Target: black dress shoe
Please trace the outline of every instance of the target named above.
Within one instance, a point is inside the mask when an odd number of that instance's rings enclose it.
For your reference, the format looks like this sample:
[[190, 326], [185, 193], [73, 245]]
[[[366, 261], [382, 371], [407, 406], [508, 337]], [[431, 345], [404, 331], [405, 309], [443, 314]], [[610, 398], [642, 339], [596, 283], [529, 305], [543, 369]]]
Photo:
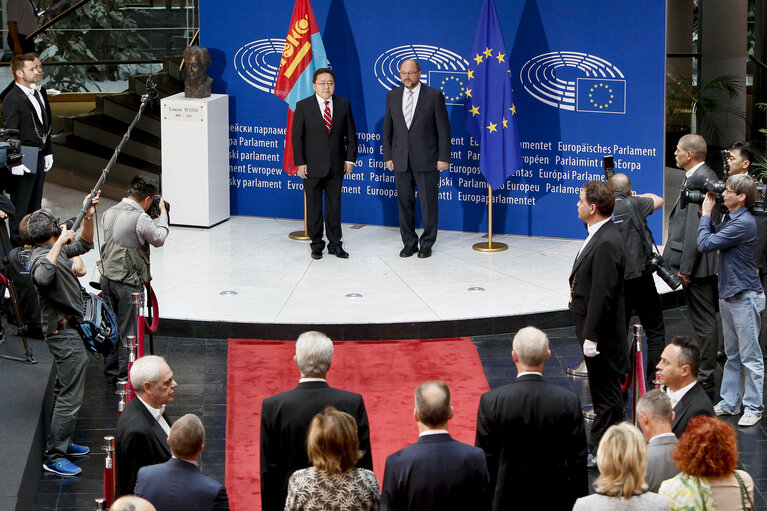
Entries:
[[328, 251], [328, 253], [336, 256], [340, 258], [346, 259], [349, 258], [349, 254], [341, 247], [336, 247], [330, 248], [329, 246]]
[[407, 246], [402, 249], [400, 253], [400, 257], [409, 257], [416, 253], [418, 250], [417, 246]]
[[316, 260], [318, 260], [322, 258], [323, 254], [322, 250], [312, 250], [311, 255], [312, 258]]
[[418, 253], [418, 258], [427, 258], [431, 256], [432, 255], [432, 251], [430, 247], [422, 247]]

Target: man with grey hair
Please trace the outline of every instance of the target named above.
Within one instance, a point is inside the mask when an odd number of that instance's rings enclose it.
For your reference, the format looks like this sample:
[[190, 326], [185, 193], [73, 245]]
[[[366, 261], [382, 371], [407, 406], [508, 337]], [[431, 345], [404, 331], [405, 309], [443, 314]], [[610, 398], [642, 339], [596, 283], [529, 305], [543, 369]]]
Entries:
[[199, 417], [193, 414], [185, 414], [172, 425], [168, 441], [173, 457], [165, 463], [142, 467], [139, 471], [135, 491], [136, 495], [146, 498], [161, 511], [229, 511], [229, 503], [225, 487], [212, 478], [202, 473], [199, 468], [199, 455], [204, 450], [205, 430]]
[[296, 343], [295, 361], [301, 376], [297, 387], [264, 399], [261, 412], [260, 453], [262, 511], [282, 511], [285, 505], [288, 481], [293, 472], [310, 466], [306, 448], [307, 431], [313, 417], [328, 406], [332, 406], [353, 416], [358, 424], [359, 445], [364, 454], [356, 466], [372, 470], [372, 458], [370, 446], [369, 425], [364, 402], [361, 395], [330, 387], [325, 379], [332, 362], [333, 342], [325, 335], [314, 330], [300, 335]]
[[111, 506], [109, 511], [157, 511], [155, 507], [148, 501], [140, 497], [132, 495], [127, 495], [117, 499]]
[[[757, 237], [756, 221], [748, 208], [753, 205], [756, 195], [756, 183], [748, 174], [739, 174], [730, 177], [722, 194], [724, 204], [729, 212], [720, 224], [714, 224], [711, 219], [716, 203], [714, 195], [709, 192], [701, 207], [701, 217], [697, 237], [698, 250], [703, 253], [719, 252], [718, 275], [719, 307], [721, 312], [726, 360], [724, 367], [720, 394], [722, 399], [714, 408], [716, 415], [736, 415], [740, 413], [741, 403], [741, 390], [744, 413], [737, 424], [741, 426], [752, 426], [761, 420], [763, 412], [764, 363], [758, 338], [761, 325], [761, 312], [765, 307], [765, 297], [754, 259], [754, 253]], [[745, 390], [741, 388], [741, 370], [745, 370]]]
[[586, 464], [587, 449], [585, 428], [578, 396], [571, 391], [545, 381], [542, 376], [544, 364], [550, 357], [549, 342], [545, 333], [535, 327], [525, 327], [514, 336], [511, 356], [517, 368], [517, 381], [485, 393], [481, 398], [478, 411], [476, 445], [484, 450], [490, 475], [493, 510], [512, 509], [534, 509], [540, 506], [541, 494], [549, 497], [547, 504], [551, 509], [571, 509], [576, 499], [589, 494]]
[[672, 425], [674, 414], [669, 397], [662, 390], [654, 389], [643, 395], [638, 402], [636, 410], [638, 423], [645, 439], [648, 443], [647, 450], [647, 467], [645, 480], [649, 487], [649, 491], [657, 493], [662, 482], [676, 475], [679, 471], [672, 458], [672, 454], [677, 444], [677, 439], [672, 430]]
[[448, 422], [453, 416], [449, 387], [443, 381], [430, 381], [422, 384], [416, 389], [414, 417], [419, 429], [419, 441], [391, 455], [386, 460], [381, 503], [381, 511], [411, 511], [490, 510], [489, 476], [483, 450], [452, 439], [447, 430]]
[[116, 494], [120, 496], [134, 493], [138, 471], [142, 467], [167, 461], [172, 455], [167, 441], [170, 430], [171, 422], [165, 414], [165, 406], [173, 401], [177, 384], [173, 377], [173, 373], [163, 357], [148, 355], [135, 360], [130, 372], [130, 382], [136, 393], [136, 398], [130, 401], [118, 419], [115, 437], [116, 447]]

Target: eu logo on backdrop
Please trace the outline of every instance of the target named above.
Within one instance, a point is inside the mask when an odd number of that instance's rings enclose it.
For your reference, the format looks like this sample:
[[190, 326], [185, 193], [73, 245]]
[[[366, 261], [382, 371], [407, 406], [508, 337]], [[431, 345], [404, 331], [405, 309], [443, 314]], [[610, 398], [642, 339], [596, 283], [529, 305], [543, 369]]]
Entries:
[[626, 81], [619, 79], [587, 78], [577, 78], [577, 103], [576, 110], [580, 112], [588, 112], [609, 113], [626, 114]]

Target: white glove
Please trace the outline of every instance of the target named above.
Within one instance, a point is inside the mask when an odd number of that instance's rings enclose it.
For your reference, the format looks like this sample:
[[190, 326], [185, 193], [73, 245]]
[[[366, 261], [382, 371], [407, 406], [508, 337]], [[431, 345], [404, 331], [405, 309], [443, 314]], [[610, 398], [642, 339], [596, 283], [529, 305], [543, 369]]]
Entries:
[[48, 172], [52, 167], [54, 159], [52, 154], [50, 154], [44, 156], [44, 172]]
[[25, 174], [23, 173], [29, 173], [31, 172], [29, 168], [22, 164], [19, 165], [11, 168], [11, 173], [14, 175], [21, 176]]
[[600, 353], [597, 349], [597, 343], [586, 339], [583, 345], [583, 353], [585, 357], [591, 358], [596, 356]]

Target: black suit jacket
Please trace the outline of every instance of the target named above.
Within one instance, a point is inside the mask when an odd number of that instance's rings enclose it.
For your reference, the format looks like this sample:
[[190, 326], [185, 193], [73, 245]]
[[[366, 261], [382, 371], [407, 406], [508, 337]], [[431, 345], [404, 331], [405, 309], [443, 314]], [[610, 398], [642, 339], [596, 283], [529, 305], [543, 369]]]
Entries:
[[684, 433], [691, 418], [702, 415], [715, 417], [712, 402], [699, 382], [696, 382], [694, 386], [683, 396], [674, 408], [675, 417], [672, 426], [672, 430], [678, 438]]
[[437, 161], [450, 161], [451, 151], [450, 124], [443, 93], [421, 83], [421, 88], [414, 112], [410, 128], [407, 128], [402, 109], [403, 85], [387, 93], [386, 108], [383, 125], [383, 137], [382, 144], [384, 161], [393, 160], [395, 171], [402, 172], [407, 171], [409, 164], [414, 172], [436, 171]]
[[573, 392], [545, 381], [541, 375], [529, 374], [520, 377], [514, 382], [486, 393], [481, 398], [478, 411], [476, 444], [485, 451], [493, 492], [493, 510], [520, 509], [539, 509], [542, 502], [546, 502], [545, 508], [555, 510], [571, 510], [576, 499], [589, 494], [586, 464], [587, 447], [585, 429], [580, 400]]
[[146, 499], [153, 504], [158, 511], [229, 511], [229, 506], [228, 498], [225, 487], [212, 478], [202, 473], [199, 468], [190, 463], [174, 458], [164, 463], [142, 467], [139, 471], [135, 490], [135, 494]]
[[362, 395], [332, 388], [325, 382], [301, 382], [296, 388], [264, 399], [261, 413], [260, 456], [262, 511], [280, 511], [284, 509], [289, 478], [293, 472], [311, 466], [306, 451], [307, 434], [311, 420], [328, 406], [332, 406], [353, 416], [357, 422], [360, 448], [363, 452], [363, 456], [358, 463], [358, 467], [372, 470], [372, 458], [367, 414]]
[[[704, 254], [700, 253], [697, 248], [697, 232], [700, 221], [700, 216], [697, 204], [688, 204], [685, 209], [681, 209], [679, 199], [672, 208], [669, 219], [669, 232], [664, 249], [663, 256], [670, 269], [697, 278], [707, 277], [716, 275], [717, 269], [716, 251]], [[695, 172], [692, 177], [718, 180], [716, 173], [704, 163]], [[718, 220], [719, 215], [717, 211], [715, 220]]]
[[331, 129], [328, 133], [316, 96], [315, 94], [297, 103], [293, 119], [292, 138], [295, 165], [307, 164], [307, 177], [325, 177], [328, 173], [344, 174], [344, 161], [355, 162], [357, 153], [357, 140], [356, 129], [349, 101], [350, 100], [333, 95], [333, 112]]
[[[128, 404], [118, 420], [115, 437], [116, 471], [116, 492], [118, 497], [122, 495], [133, 494], [135, 488], [137, 474], [140, 468], [149, 465], [165, 462], [171, 458], [171, 453], [167, 441], [167, 434], [139, 399], [135, 397]], [[164, 415], [162, 415], [170, 426], [172, 422]]]
[[490, 497], [489, 476], [484, 454], [482, 450], [455, 440], [448, 433], [421, 436], [417, 442], [389, 456], [386, 461], [381, 500], [381, 511], [441, 511], [490, 510]]
[[[29, 98], [19, 86], [15, 84], [2, 103], [2, 112], [5, 129], [18, 129], [22, 145], [42, 148], [41, 155], [52, 154], [52, 147], [49, 135], [52, 123], [52, 114], [45, 89], [41, 87], [41, 94], [45, 108], [42, 112], [47, 124], [42, 125]], [[45, 144], [40, 135], [48, 134]], [[37, 169], [29, 169], [34, 171]]]
[[625, 254], [624, 243], [619, 230], [612, 220], [608, 221], [600, 227], [586, 246], [582, 248], [573, 266], [570, 277], [571, 295], [569, 307], [576, 317], [576, 332], [581, 343], [585, 338], [597, 343], [599, 355], [616, 374], [626, 374], [630, 368], [626, 337], [623, 287], [625, 262]]

